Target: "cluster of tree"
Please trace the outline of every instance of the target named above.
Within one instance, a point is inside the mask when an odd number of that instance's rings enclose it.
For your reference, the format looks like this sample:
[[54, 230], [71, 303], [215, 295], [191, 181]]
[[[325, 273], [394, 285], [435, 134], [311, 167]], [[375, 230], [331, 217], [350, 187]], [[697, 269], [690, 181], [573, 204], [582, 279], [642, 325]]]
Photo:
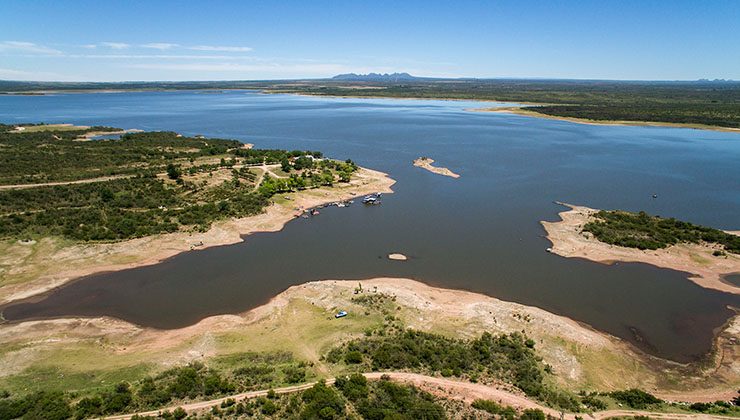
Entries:
[[493, 415], [506, 420], [513, 420], [517, 419], [524, 420], [546, 420], [546, 415], [541, 409], [526, 409], [519, 415], [517, 415], [517, 411], [513, 408], [509, 406], [503, 406], [492, 400], [487, 400], [479, 399], [472, 402], [472, 407], [486, 412]]
[[627, 390], [615, 391], [608, 394], [618, 402], [628, 406], [628, 407], [636, 409], [645, 409], [664, 402], [653, 395], [642, 390], [633, 388]]
[[[184, 366], [172, 368], [154, 376], [148, 376], [134, 383], [121, 382], [108, 389], [99, 390], [84, 396], [71, 392], [40, 391], [22, 396], [14, 397], [7, 393], [0, 395], [0, 419], [30, 418], [45, 419], [88, 418], [127, 412], [151, 410], [183, 401], [214, 398], [224, 395], [305, 381], [305, 366], [301, 363], [296, 363], [288, 353], [266, 354], [245, 353], [235, 356], [225, 356], [238, 359], [229, 362], [239, 362], [241, 366], [227, 373], [207, 367], [201, 363], [194, 363]], [[296, 381], [296, 371], [304, 372]], [[250, 372], [258, 372], [254, 377]]]
[[351, 341], [330, 351], [325, 358], [330, 362], [337, 363], [341, 361], [374, 370], [393, 369], [409, 369], [425, 373], [461, 377], [474, 381], [492, 379], [505, 381], [518, 387], [527, 394], [551, 405], [572, 411], [579, 411], [581, 403], [575, 396], [547, 385], [546, 377], [551, 369], [544, 364], [534, 349], [534, 341], [519, 333], [495, 335], [486, 332], [475, 340], [452, 339], [440, 335], [410, 330], [393, 334], [365, 337]]
[[236, 417], [260, 418], [325, 419], [361, 418], [371, 420], [396, 419], [400, 420], [425, 419], [432, 420], [448, 418], [444, 408], [432, 395], [418, 389], [414, 386], [397, 384], [385, 379], [378, 381], [370, 382], [363, 375], [356, 374], [343, 378], [339, 378], [333, 387], [321, 381], [305, 391], [289, 395], [279, 395], [271, 393], [264, 397], [242, 402], [228, 401], [213, 409], [210, 414], [214, 416], [227, 418]]
[[[126, 134], [115, 140], [76, 141], [79, 135], [99, 127], [83, 130], [56, 130], [14, 133], [4, 130], [12, 127], [4, 124], [0, 132], [0, 183], [37, 183], [45, 181], [65, 181], [125, 174], [131, 176], [103, 181], [0, 191], [0, 238], [25, 238], [38, 236], [57, 235], [84, 241], [102, 241], [121, 240], [186, 229], [207, 230], [214, 221], [260, 213], [274, 194], [348, 181], [357, 166], [351, 161], [313, 160], [323, 155], [316, 151], [292, 151], [242, 148], [239, 141], [196, 137], [184, 137], [172, 132], [147, 132]], [[246, 167], [233, 168], [238, 163], [278, 163], [284, 159], [290, 160], [292, 169], [301, 168], [285, 180], [266, 176], [259, 190], [253, 188], [257, 176]], [[203, 182], [188, 181], [187, 175], [223, 169], [232, 167], [232, 181], [213, 186]], [[222, 155], [220, 163], [196, 161], [197, 158]], [[163, 172], [173, 183], [157, 178]]]
[[694, 103], [669, 104], [630, 103], [623, 105], [560, 105], [523, 107], [524, 109], [552, 116], [588, 119], [592, 120], [661, 122], [689, 124], [699, 124], [723, 127], [740, 128], [740, 113], [738, 104]]
[[104, 139], [92, 141], [80, 141], [76, 139], [94, 128], [84, 130], [53, 130], [15, 133], [0, 130], [0, 148], [3, 152], [0, 156], [0, 184], [14, 184], [77, 180], [104, 176], [139, 173], [145, 170], [162, 171], [168, 163], [178, 160], [186, 161], [200, 157], [223, 154], [240, 147], [241, 143], [235, 140], [211, 139], [180, 137], [174, 132], [154, 132], [132, 133], [122, 135], [120, 139]]
[[738, 400], [733, 403], [718, 400], [714, 402], [704, 403], [699, 402], [690, 404], [688, 408], [692, 411], [709, 414], [722, 415], [732, 415], [736, 416], [740, 411], [740, 407], [738, 407]]
[[240, 148], [233, 151], [234, 155], [242, 159], [242, 162], [249, 165], [274, 164], [279, 164], [286, 161], [300, 161], [301, 165], [314, 162], [312, 158], [320, 159], [323, 155], [320, 151], [305, 151], [295, 150], [291, 151], [275, 149], [266, 149]]
[[399, 419], [446, 419], [445, 410], [435, 400], [434, 396], [413, 387], [397, 384], [385, 379], [370, 384], [365, 377], [359, 374], [354, 374], [346, 378], [338, 378], [335, 385], [348, 400], [352, 402], [356, 410], [364, 419], [375, 420], [382, 420], [392, 415]]
[[292, 174], [287, 178], [276, 178], [266, 174], [263, 179], [258, 188], [258, 192], [263, 196], [270, 197], [275, 194], [280, 193], [289, 192], [322, 186], [331, 186], [335, 181], [335, 175], [329, 170], [322, 172], [315, 172], [311, 173], [305, 172], [300, 175]]
[[232, 188], [227, 198], [207, 200], [211, 197], [185, 194], [185, 188], [178, 186], [169, 186], [159, 179], [151, 178], [132, 178], [85, 184], [64, 185], [0, 191], [0, 237], [11, 237], [18, 238], [55, 235], [83, 241], [119, 240], [177, 231], [181, 226], [195, 226], [202, 230], [207, 229], [216, 220], [233, 217], [243, 217], [261, 212], [268, 202], [265, 196], [255, 193], [249, 188]]
[[740, 253], [740, 236], [730, 234], [717, 229], [696, 225], [671, 218], [663, 218], [656, 216], [651, 216], [644, 212], [635, 213], [622, 211], [601, 211], [595, 213], [595, 220], [591, 221], [584, 225], [583, 231], [592, 233], [599, 241], [619, 246], [643, 249], [656, 249], [663, 248], [680, 243], [695, 243], [704, 242], [722, 245], [727, 252]]

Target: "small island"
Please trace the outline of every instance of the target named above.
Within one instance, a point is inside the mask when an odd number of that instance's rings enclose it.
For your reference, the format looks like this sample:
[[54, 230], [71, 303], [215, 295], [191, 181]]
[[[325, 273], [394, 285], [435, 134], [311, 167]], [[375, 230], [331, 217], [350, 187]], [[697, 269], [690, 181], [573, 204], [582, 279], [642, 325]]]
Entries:
[[430, 158], [426, 157], [419, 157], [413, 161], [414, 166], [420, 167], [434, 173], [454, 178], [458, 178], [461, 176], [453, 172], [447, 168], [443, 167], [439, 167], [433, 166], [434, 160]]
[[691, 280], [703, 287], [719, 290], [740, 295], [740, 289], [722, 280], [726, 276], [740, 271], [740, 235], [736, 232], [729, 232], [668, 218], [649, 215], [645, 212], [607, 211], [560, 203], [571, 209], [560, 214], [561, 222], [541, 222], [547, 233], [547, 238], [554, 244], [548, 251], [566, 257], [577, 257], [608, 264], [620, 261], [645, 263], [665, 268], [692, 273]]

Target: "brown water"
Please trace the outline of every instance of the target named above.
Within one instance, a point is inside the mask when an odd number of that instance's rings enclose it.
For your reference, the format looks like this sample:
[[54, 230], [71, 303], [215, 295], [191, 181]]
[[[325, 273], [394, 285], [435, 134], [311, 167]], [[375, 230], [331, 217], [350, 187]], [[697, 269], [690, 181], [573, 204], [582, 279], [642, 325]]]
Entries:
[[[232, 92], [220, 95], [200, 95], [190, 92], [141, 93], [0, 98], [0, 120], [90, 123], [237, 138], [265, 147], [316, 149], [342, 159], [350, 157], [363, 165], [388, 172], [398, 182], [381, 206], [325, 209], [318, 218], [293, 220], [282, 232], [251, 235], [245, 243], [184, 253], [157, 265], [84, 278], [45, 295], [3, 308], [4, 317], [12, 321], [47, 317], [111, 315], [143, 326], [166, 329], [187, 326], [209, 315], [240, 312], [255, 307], [291, 285], [317, 279], [360, 279], [379, 276], [408, 277], [436, 286], [465, 289], [546, 309], [581, 321], [625, 339], [654, 354], [680, 361], [695, 360], [710, 349], [714, 329], [722, 325], [732, 313], [726, 306], [740, 306], [740, 297], [698, 287], [686, 279], [686, 274], [639, 264], [604, 265], [548, 254], [539, 220], [554, 220], [563, 208], [552, 203], [557, 200], [595, 207], [641, 210], [727, 229], [740, 227], [740, 135], [666, 128], [592, 126], [506, 115], [464, 112], [477, 104], [461, 102], [334, 99]], [[461, 174], [460, 179], [445, 178], [412, 166], [411, 161], [421, 155], [433, 157], [438, 164]], [[400, 252], [412, 258], [403, 264], [385, 259], [389, 252]]]

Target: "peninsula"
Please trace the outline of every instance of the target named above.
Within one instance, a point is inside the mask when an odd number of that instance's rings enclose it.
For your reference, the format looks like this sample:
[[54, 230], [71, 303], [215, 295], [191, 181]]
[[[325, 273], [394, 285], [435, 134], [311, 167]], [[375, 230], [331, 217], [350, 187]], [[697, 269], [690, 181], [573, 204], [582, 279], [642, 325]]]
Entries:
[[618, 262], [639, 262], [690, 273], [690, 280], [703, 287], [740, 295], [740, 288], [722, 281], [723, 276], [740, 272], [740, 232], [726, 232], [678, 221], [650, 216], [644, 213], [606, 212], [586, 207], [560, 203], [571, 209], [560, 213], [561, 222], [541, 222], [547, 233], [547, 237], [552, 243], [551, 252], [566, 257], [576, 257], [607, 264]]
[[[152, 264], [182, 252], [244, 241], [243, 236], [254, 232], [279, 230], [290, 220], [317, 206], [376, 192], [390, 193], [394, 181], [383, 173], [360, 167], [350, 160], [338, 161], [324, 158], [320, 152], [256, 149], [234, 140], [187, 137], [171, 132], [129, 132], [109, 127], [77, 127], [65, 125], [0, 125], [0, 226], [0, 303], [25, 298], [59, 286], [72, 279], [99, 272], [117, 270]], [[88, 140], [89, 133], [123, 133], [120, 139]]]
[[[330, 396], [338, 390], [336, 411], [353, 402], [360, 410], [368, 410], [368, 403], [383, 404], [371, 395], [389, 388], [379, 376], [387, 372], [387, 379], [412, 386], [401, 392], [414, 397], [418, 386], [432, 395], [407, 401], [398, 411], [424, 400], [450, 414], [463, 409], [478, 418], [489, 410], [509, 410], [509, 417], [533, 408], [554, 415], [561, 411], [608, 418], [608, 410], [641, 410], [654, 412], [737, 415], [737, 408], [713, 402], [734, 398], [739, 383], [734, 338], [739, 326], [735, 317], [716, 341], [716, 352], [702, 364], [682, 365], [648, 357], [624, 342], [569, 319], [539, 309], [465, 291], [434, 288], [409, 279], [379, 278], [360, 281], [319, 281], [293, 286], [262, 306], [241, 314], [212, 316], [184, 329], [166, 330], [143, 328], [112, 318], [73, 318], [0, 324], [0, 377], [12, 397], [0, 401], [0, 410], [9, 406], [33, 407], [31, 391], [54, 389], [62, 382], [65, 393], [50, 393], [45, 402], [82, 418], [141, 412], [150, 414], [164, 408], [184, 407], [189, 412], [213, 408], [234, 414], [234, 410], [251, 410], [271, 418], [289, 418], [290, 398], [269, 394], [269, 388], [287, 394], [319, 387], [300, 398], [296, 410], [311, 410], [311, 395], [319, 391]], [[346, 376], [362, 389], [369, 387], [371, 394], [349, 394]], [[327, 390], [314, 383], [323, 379], [332, 383], [339, 384]], [[700, 402], [695, 405], [672, 403], [662, 400]], [[371, 383], [351, 377], [365, 373]], [[334, 318], [340, 309], [348, 314], [342, 319]], [[84, 363], [93, 357], [95, 364]]]

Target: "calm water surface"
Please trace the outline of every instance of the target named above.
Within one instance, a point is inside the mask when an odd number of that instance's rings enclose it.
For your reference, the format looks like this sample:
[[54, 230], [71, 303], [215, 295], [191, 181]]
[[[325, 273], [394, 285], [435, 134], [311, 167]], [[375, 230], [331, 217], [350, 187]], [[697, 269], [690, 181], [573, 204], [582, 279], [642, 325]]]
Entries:
[[[239, 139], [267, 148], [312, 149], [340, 159], [351, 158], [362, 165], [384, 171], [398, 181], [381, 206], [324, 209], [319, 217], [292, 221], [282, 232], [251, 235], [245, 243], [183, 253], [158, 265], [87, 277], [30, 301], [4, 308], [4, 316], [10, 320], [70, 316], [113, 316], [145, 326], [167, 329], [189, 325], [208, 315], [239, 312], [257, 306], [291, 285], [318, 279], [360, 279], [379, 276], [409, 277], [437, 286], [465, 289], [541, 308], [573, 318], [627, 340], [652, 353], [680, 361], [692, 360], [709, 350], [714, 331], [733, 313], [727, 305], [740, 306], [739, 297], [694, 286], [683, 273], [637, 264], [604, 265], [548, 254], [539, 220], [556, 220], [560, 208], [554, 200], [610, 209], [641, 210], [725, 229], [740, 229], [740, 134], [669, 128], [592, 126], [518, 116], [464, 111], [484, 104], [469, 102], [316, 98], [237, 91], [218, 94], [191, 92], [149, 92], [39, 96], [0, 96], [0, 122], [65, 122], [180, 132]], [[444, 177], [413, 167], [411, 161], [422, 154], [462, 175], [458, 180]], [[389, 261], [384, 255], [397, 251], [412, 257], [405, 263]]]

